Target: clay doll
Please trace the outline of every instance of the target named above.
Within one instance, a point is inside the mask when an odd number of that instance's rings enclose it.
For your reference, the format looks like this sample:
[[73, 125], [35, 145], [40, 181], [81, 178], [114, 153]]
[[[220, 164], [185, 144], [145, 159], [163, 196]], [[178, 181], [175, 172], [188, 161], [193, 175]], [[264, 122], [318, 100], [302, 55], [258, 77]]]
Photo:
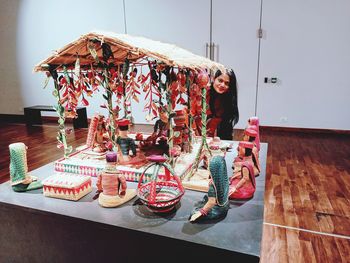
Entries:
[[206, 220], [219, 219], [225, 217], [229, 208], [228, 193], [229, 195], [229, 184], [225, 159], [221, 156], [215, 156], [210, 160], [209, 165], [210, 176], [209, 189], [207, 195], [205, 195], [203, 199], [195, 208], [192, 212], [189, 220], [192, 222], [202, 220]]
[[118, 172], [116, 168], [117, 156], [116, 152], [108, 152], [106, 155], [106, 165], [104, 170], [98, 177], [97, 185], [99, 197], [98, 201], [101, 206], [106, 207], [116, 207], [128, 201], [133, 198], [136, 194], [136, 189], [127, 189], [126, 179], [124, 175]]
[[27, 158], [27, 146], [23, 143], [14, 143], [9, 145], [10, 157], [10, 176], [12, 189], [17, 192], [22, 192], [42, 188], [42, 183], [38, 181], [36, 177], [32, 176], [28, 173]]
[[156, 122], [154, 126], [154, 130], [153, 133], [140, 143], [141, 149], [143, 149], [146, 153], [146, 155], [150, 155], [157, 154], [155, 155], [169, 154], [169, 147], [168, 143], [169, 129], [170, 122], [169, 121], [169, 117], [165, 107], [161, 106], [159, 109], [159, 118]]
[[169, 119], [168, 114], [165, 108], [163, 106], [159, 108], [159, 118], [156, 122], [154, 126], [154, 130], [152, 134], [145, 140], [150, 141], [152, 141], [153, 144], [157, 144], [156, 143], [157, 138], [161, 138], [168, 137], [169, 125]]
[[123, 162], [127, 162], [131, 160], [130, 151], [131, 149], [132, 155], [134, 158], [136, 155], [136, 147], [134, 139], [128, 137], [129, 121], [128, 119], [122, 119], [117, 121], [118, 128], [119, 130], [119, 134], [117, 138], [116, 142], [119, 147], [120, 161]]
[[252, 150], [254, 146], [252, 142], [240, 141], [237, 149], [238, 151], [238, 155], [235, 159], [233, 164], [234, 168], [234, 173], [232, 177], [230, 177], [230, 190], [229, 195], [230, 199], [248, 199], [253, 197], [256, 187], [255, 183], [254, 168], [253, 170], [254, 164], [252, 158]]
[[245, 141], [252, 142], [254, 146], [253, 145], [252, 154], [252, 158], [254, 165], [254, 175], [257, 176], [260, 174], [260, 169], [261, 171], [259, 157], [259, 152], [256, 146], [255, 142], [257, 134], [256, 129], [253, 128], [257, 126], [247, 126], [249, 127], [244, 130], [244, 134], [243, 141]]
[[259, 152], [260, 150], [260, 140], [259, 123], [259, 118], [255, 116], [254, 117], [250, 117], [248, 120], [248, 126], [250, 125], [254, 125], [256, 130], [257, 134], [255, 141], [256, 146]]

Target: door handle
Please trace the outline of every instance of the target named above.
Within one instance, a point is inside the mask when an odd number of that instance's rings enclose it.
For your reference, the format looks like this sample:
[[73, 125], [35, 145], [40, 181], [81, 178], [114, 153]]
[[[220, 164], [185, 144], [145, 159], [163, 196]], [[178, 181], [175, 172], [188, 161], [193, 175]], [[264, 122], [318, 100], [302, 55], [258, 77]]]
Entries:
[[209, 45], [210, 44], [206, 43], [206, 58], [208, 58], [208, 53]]
[[216, 47], [215, 43], [212, 43], [212, 56], [211, 60], [215, 61], [215, 47]]

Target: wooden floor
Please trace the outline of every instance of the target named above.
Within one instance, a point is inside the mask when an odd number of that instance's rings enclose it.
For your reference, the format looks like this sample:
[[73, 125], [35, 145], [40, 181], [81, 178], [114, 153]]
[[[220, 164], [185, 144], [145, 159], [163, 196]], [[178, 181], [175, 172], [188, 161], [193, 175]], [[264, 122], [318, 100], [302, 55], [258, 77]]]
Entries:
[[[350, 135], [289, 132], [266, 129], [261, 131], [261, 141], [269, 143], [267, 161], [264, 224], [261, 258], [262, 263], [285, 262], [350, 262]], [[15, 142], [24, 142], [28, 147], [28, 165], [31, 170], [62, 157], [62, 152], [56, 148], [56, 141], [57, 125], [45, 125], [28, 128], [22, 124], [6, 124], [0, 123], [0, 183], [8, 179], [8, 167], [9, 163], [8, 144]], [[79, 146], [85, 142], [87, 129], [78, 129], [68, 137], [72, 146]], [[238, 131], [235, 135], [235, 140], [240, 140], [242, 132]], [[137, 127], [143, 131], [146, 127]]]

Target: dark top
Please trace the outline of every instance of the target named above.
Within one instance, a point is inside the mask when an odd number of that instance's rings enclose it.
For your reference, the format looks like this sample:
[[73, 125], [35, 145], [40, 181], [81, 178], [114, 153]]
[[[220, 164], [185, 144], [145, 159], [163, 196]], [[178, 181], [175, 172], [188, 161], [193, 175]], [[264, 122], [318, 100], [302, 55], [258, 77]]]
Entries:
[[136, 146], [134, 140], [131, 138], [121, 138], [119, 135], [116, 142], [120, 147], [121, 151], [123, 155], [129, 155], [129, 154], [130, 149], [135, 157], [136, 154]]
[[154, 133], [155, 133], [159, 136], [164, 136], [168, 137], [169, 133], [168, 135], [169, 130], [167, 126], [168, 126], [167, 123], [164, 122], [160, 119], [158, 119], [155, 124], [154, 129]]

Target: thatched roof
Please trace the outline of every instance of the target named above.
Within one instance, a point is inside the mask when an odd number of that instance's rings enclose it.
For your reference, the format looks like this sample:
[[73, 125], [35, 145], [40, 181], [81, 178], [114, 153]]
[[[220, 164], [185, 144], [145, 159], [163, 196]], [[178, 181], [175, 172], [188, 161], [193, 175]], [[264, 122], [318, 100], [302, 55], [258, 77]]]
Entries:
[[[204, 57], [196, 55], [184, 49], [178, 47], [174, 45], [148, 39], [143, 37], [139, 37], [122, 34], [118, 34], [111, 32], [90, 32], [60, 49], [53, 55], [44, 60], [34, 67], [34, 71], [47, 71], [47, 67], [44, 65], [55, 65], [59, 67], [61, 65], [74, 65], [78, 53], [81, 65], [89, 65], [95, 61], [89, 50], [88, 46], [91, 40], [97, 40], [102, 43], [106, 43], [110, 46], [114, 56], [114, 58], [107, 61], [110, 63], [120, 64], [124, 62], [127, 57], [132, 63], [144, 57], [158, 60], [170, 66], [176, 66], [184, 68], [197, 69], [202, 69], [223, 70], [225, 67], [221, 64], [210, 60]], [[102, 50], [101, 45], [96, 45], [97, 56], [102, 60]]]

